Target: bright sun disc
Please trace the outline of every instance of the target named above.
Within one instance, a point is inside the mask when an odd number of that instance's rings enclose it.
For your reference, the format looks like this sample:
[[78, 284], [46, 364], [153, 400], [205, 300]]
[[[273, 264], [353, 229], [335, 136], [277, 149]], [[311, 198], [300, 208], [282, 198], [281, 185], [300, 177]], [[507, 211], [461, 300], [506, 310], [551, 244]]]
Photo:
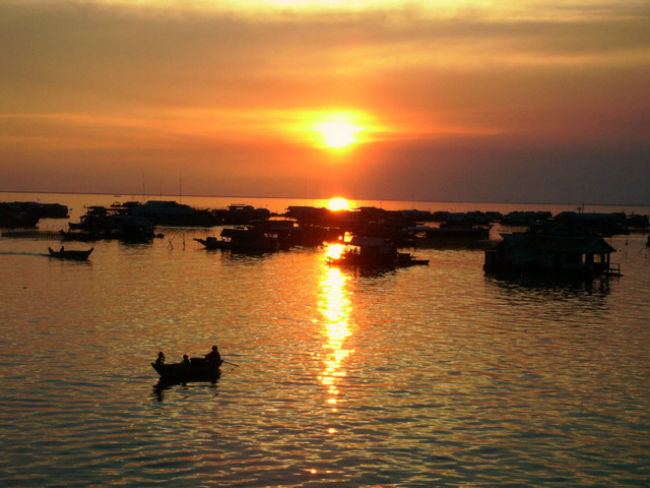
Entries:
[[357, 142], [356, 133], [360, 131], [360, 128], [350, 123], [343, 121], [338, 121], [334, 120], [318, 124], [317, 129], [321, 134], [324, 145], [332, 149], [343, 148]]
[[349, 203], [347, 199], [339, 197], [335, 197], [330, 199], [328, 203], [328, 209], [332, 211], [336, 211], [347, 210], [349, 209]]

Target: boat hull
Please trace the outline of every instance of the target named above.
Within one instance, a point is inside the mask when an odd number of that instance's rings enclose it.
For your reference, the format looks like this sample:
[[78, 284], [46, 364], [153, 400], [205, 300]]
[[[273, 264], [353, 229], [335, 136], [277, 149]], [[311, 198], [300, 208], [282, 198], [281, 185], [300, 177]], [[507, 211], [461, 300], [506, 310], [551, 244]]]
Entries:
[[220, 364], [209, 363], [206, 361], [202, 361], [197, 364], [197, 360], [193, 358], [192, 364], [188, 366], [181, 363], [167, 364], [161, 364], [151, 363], [152, 366], [160, 376], [161, 381], [169, 383], [181, 383], [199, 381], [215, 381], [220, 375]]
[[204, 246], [204, 248], [208, 250], [227, 249], [227, 245], [228, 243], [222, 240], [217, 239], [213, 237], [209, 237], [205, 239], [197, 238], [193, 239], [198, 242]]
[[87, 250], [82, 251], [78, 250], [65, 250], [55, 251], [49, 247], [48, 249], [50, 257], [61, 259], [82, 260], [87, 260], [89, 256], [92, 252], [94, 248]]

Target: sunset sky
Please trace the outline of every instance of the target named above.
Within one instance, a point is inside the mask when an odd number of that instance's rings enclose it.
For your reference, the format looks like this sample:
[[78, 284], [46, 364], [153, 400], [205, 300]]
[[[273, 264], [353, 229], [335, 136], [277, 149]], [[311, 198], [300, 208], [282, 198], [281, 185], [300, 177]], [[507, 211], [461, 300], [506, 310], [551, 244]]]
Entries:
[[647, 0], [538, 0], [320, 1], [100, 0], [92, 1], [0, 0], [0, 190], [129, 193], [178, 193], [208, 195], [324, 198], [335, 195], [356, 199], [565, 203], [650, 204], [650, 16]]

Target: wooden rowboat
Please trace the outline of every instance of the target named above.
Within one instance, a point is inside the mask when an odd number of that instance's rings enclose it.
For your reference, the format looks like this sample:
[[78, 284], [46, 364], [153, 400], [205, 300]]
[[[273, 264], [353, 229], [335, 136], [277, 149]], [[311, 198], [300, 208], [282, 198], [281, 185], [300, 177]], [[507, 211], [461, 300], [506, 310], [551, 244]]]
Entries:
[[191, 358], [189, 365], [182, 363], [173, 363], [167, 364], [151, 363], [152, 367], [157, 371], [160, 376], [161, 381], [171, 383], [181, 383], [196, 381], [215, 381], [220, 375], [220, 367], [223, 361], [217, 363], [209, 361], [203, 358]]

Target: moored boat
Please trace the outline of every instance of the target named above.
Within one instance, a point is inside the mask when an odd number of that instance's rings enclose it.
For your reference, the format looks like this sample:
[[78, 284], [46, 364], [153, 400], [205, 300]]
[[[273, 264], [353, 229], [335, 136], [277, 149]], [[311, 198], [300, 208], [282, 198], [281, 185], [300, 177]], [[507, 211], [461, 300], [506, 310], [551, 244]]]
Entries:
[[61, 259], [83, 260], [87, 260], [89, 256], [92, 252], [94, 248], [90, 248], [89, 250], [65, 250], [63, 245], [59, 251], [55, 251], [51, 248], [48, 247], [50, 257], [53, 257]]
[[221, 232], [221, 240], [211, 236], [204, 239], [194, 238], [194, 240], [202, 244], [206, 249], [211, 250], [219, 249], [224, 250], [229, 250], [234, 252], [256, 254], [271, 253], [281, 249], [281, 242], [276, 232], [269, 231], [260, 225], [250, 225], [245, 227], [231, 228], [224, 228]]
[[218, 239], [215, 237], [209, 236], [204, 239], [198, 238], [193, 239], [203, 245], [207, 250], [226, 249], [228, 244], [224, 240]]

